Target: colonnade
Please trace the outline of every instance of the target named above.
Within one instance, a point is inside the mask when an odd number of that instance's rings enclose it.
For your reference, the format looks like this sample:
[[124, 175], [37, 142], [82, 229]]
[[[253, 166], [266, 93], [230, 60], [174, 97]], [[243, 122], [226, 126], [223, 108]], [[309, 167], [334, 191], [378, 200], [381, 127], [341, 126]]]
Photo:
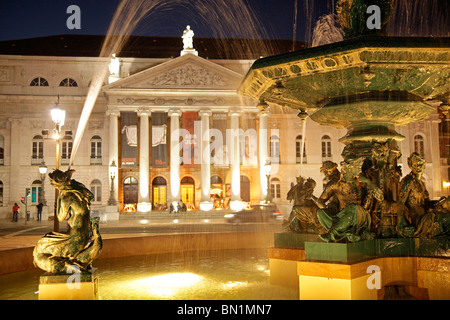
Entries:
[[[139, 146], [139, 196], [138, 211], [145, 212], [151, 210], [150, 188], [150, 132], [149, 119], [151, 115], [151, 109], [142, 109], [137, 111], [140, 125], [139, 135], [140, 141]], [[213, 209], [213, 204], [210, 200], [210, 191], [211, 167], [210, 158], [204, 155], [210, 155], [210, 119], [212, 115], [211, 110], [199, 110], [199, 115], [201, 126], [200, 152], [201, 158], [201, 192], [200, 209], [205, 211]], [[227, 140], [227, 146], [229, 154], [231, 185], [231, 195], [230, 208], [238, 208], [241, 202], [240, 187], [240, 164], [239, 127], [240, 111], [231, 111], [227, 114], [230, 119], [230, 136]], [[180, 143], [178, 134], [169, 134], [170, 138], [169, 142], [170, 154], [169, 168], [170, 172], [169, 201], [180, 201]], [[259, 163], [261, 200], [265, 200], [267, 193], [267, 181], [264, 170], [264, 164], [268, 158], [267, 135], [267, 113], [260, 113], [259, 129]], [[110, 167], [110, 171], [118, 178], [119, 156], [119, 143], [118, 139], [120, 111], [108, 111], [110, 140], [109, 141], [109, 163], [115, 163], [118, 168]], [[181, 109], [172, 109], [167, 112], [170, 119], [170, 133], [176, 133], [180, 128], [180, 121], [182, 114]], [[109, 181], [114, 183], [115, 200], [118, 200], [119, 179]]]

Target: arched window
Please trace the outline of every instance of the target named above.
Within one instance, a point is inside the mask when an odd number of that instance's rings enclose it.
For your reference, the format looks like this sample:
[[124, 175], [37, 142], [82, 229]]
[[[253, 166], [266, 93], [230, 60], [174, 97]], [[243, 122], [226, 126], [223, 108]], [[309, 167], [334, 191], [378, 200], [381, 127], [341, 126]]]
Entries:
[[44, 155], [44, 140], [42, 136], [38, 135], [34, 137], [32, 141], [32, 165], [38, 165], [42, 163]]
[[250, 181], [248, 177], [244, 176], [240, 176], [240, 187], [241, 199], [246, 202], [250, 202]]
[[38, 204], [40, 200], [40, 196], [42, 189], [42, 185], [40, 180], [34, 180], [31, 187], [31, 200], [32, 204]]
[[96, 179], [95, 179], [91, 182], [90, 189], [92, 193], [93, 193], [94, 197], [93, 203], [100, 204], [102, 200], [102, 184], [100, 180]]
[[211, 186], [212, 185], [217, 184], [221, 184], [219, 185], [223, 184], [223, 182], [222, 178], [218, 177], [220, 176], [214, 175], [216, 176], [212, 176], [210, 179]]
[[67, 165], [68, 164], [71, 156], [73, 145], [73, 141], [71, 136], [65, 136], [62, 141], [61, 154], [61, 164]]
[[0, 165], [4, 165], [4, 137], [0, 135]]
[[4, 182], [0, 181], [0, 206], [3, 206], [3, 183]]
[[331, 139], [328, 135], [324, 135], [322, 138], [321, 142], [322, 146], [322, 161], [332, 160], [331, 159], [332, 155], [331, 150]]
[[419, 154], [424, 157], [425, 156], [424, 143], [424, 137], [421, 135], [415, 135], [414, 138], [414, 152], [418, 153]]
[[90, 164], [93, 165], [101, 165], [102, 163], [102, 141], [101, 137], [96, 135], [91, 138], [91, 147]]
[[30, 86], [49, 86], [49, 85], [48, 81], [44, 78], [40, 77], [36, 77], [38, 78], [33, 79], [30, 84]]
[[[300, 135], [296, 137], [296, 163], [301, 163], [301, 151], [302, 139], [302, 135]], [[306, 143], [304, 143], [303, 154], [303, 163], [306, 163]]]
[[270, 184], [270, 190], [272, 199], [280, 199], [281, 197], [281, 187], [280, 180], [277, 178], [272, 178]]
[[73, 79], [69, 78], [66, 78], [62, 80], [59, 85], [61, 87], [78, 87], [78, 86], [77, 82]]
[[270, 155], [272, 159], [273, 162], [273, 160], [277, 161], [278, 158], [279, 160], [279, 137], [276, 135], [272, 135], [270, 138]]

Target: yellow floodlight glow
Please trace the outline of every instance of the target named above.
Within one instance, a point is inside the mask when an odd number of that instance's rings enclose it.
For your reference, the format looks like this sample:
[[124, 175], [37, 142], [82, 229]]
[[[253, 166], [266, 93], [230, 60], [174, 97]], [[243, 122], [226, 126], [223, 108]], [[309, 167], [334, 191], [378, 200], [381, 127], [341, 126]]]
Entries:
[[193, 273], [169, 273], [167, 274], [159, 275], [137, 280], [133, 281], [132, 285], [133, 287], [142, 289], [146, 291], [151, 295], [155, 295], [162, 298], [169, 298], [177, 294], [178, 291], [196, 285], [202, 281], [203, 277]]

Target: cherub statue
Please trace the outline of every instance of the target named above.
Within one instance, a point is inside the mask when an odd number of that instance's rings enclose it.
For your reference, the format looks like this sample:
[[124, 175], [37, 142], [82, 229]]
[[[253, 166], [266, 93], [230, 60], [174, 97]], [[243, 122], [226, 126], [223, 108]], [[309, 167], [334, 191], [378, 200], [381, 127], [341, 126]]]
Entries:
[[68, 224], [69, 228], [67, 233], [62, 233], [52, 232], [47, 234], [39, 240], [33, 251], [34, 260], [34, 264], [38, 267], [50, 273], [66, 273], [71, 270], [75, 266], [84, 272], [88, 272], [91, 268], [91, 264], [100, 254], [102, 247], [102, 239], [98, 228], [99, 218], [90, 219], [90, 203], [94, 197], [92, 193], [82, 184], [70, 178], [75, 170], [70, 170], [63, 172], [58, 169], [49, 174], [50, 181], [53, 186], [58, 189], [60, 193], [58, 198], [57, 213], [57, 217], [59, 221], [64, 221], [69, 214]]

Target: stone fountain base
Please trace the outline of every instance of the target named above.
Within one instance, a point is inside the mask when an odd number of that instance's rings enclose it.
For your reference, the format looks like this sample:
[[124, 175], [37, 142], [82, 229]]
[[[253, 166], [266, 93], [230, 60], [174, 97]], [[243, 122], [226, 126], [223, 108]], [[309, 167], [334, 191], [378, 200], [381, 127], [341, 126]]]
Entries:
[[269, 249], [270, 271], [271, 283], [299, 288], [299, 300], [320, 299], [378, 300], [385, 296], [385, 288], [394, 285], [400, 285], [408, 295], [418, 299], [450, 299], [450, 275], [448, 271], [450, 267], [450, 249], [445, 241], [411, 238], [407, 239], [401, 238], [367, 240], [353, 243], [329, 243], [311, 240], [314, 235], [308, 234], [279, 233], [275, 235], [275, 247]]
[[93, 269], [92, 273], [84, 272], [69, 274], [55, 274], [45, 273], [40, 277], [39, 288], [39, 300], [98, 300], [98, 276], [97, 269]]

